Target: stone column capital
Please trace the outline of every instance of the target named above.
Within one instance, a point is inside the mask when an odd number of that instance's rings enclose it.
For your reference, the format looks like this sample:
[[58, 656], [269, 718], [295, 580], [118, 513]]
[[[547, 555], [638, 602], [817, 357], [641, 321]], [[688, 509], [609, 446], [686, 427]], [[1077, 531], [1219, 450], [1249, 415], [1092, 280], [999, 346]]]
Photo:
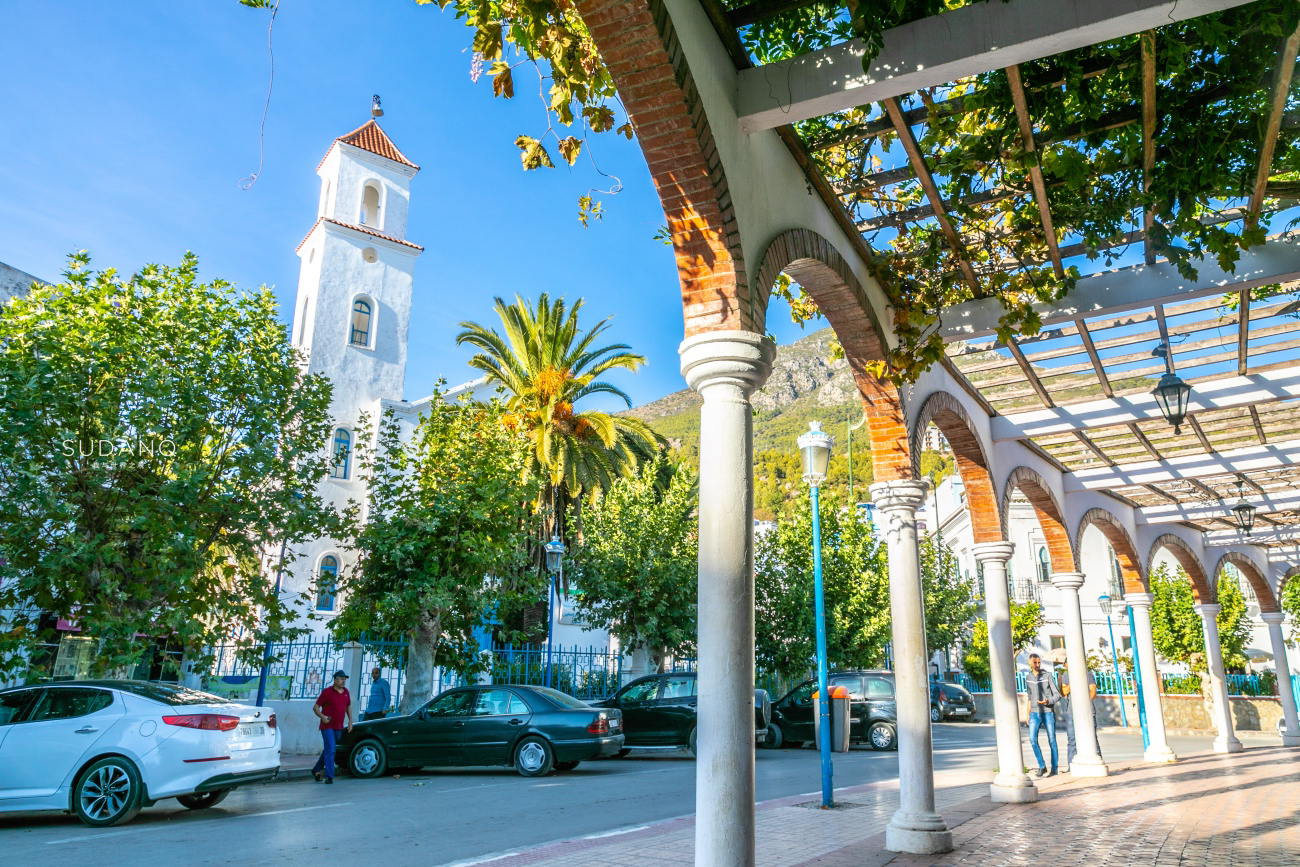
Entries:
[[1275, 612], [1261, 612], [1259, 616], [1264, 623], [1270, 626], [1280, 626], [1284, 621], [1285, 617], [1285, 613], [1281, 611]]
[[1148, 609], [1152, 607], [1153, 601], [1153, 595], [1149, 593], [1126, 593], [1123, 599], [1124, 604], [1138, 608]]
[[927, 483], [919, 480], [897, 480], [873, 483], [869, 489], [873, 503], [876, 508], [886, 512], [901, 510], [915, 511], [923, 502], [929, 487]]
[[1221, 605], [1217, 603], [1199, 603], [1193, 605], [1193, 610], [1203, 618], [1214, 618], [1221, 610]]
[[761, 334], [737, 330], [723, 330], [702, 333], [688, 337], [679, 346], [682, 374], [691, 388], [702, 394], [706, 388], [715, 385], [730, 385], [738, 388], [747, 396], [762, 386], [770, 375], [775, 355], [775, 343]]
[[1077, 590], [1082, 587], [1086, 576], [1082, 573], [1075, 573], [1063, 572], [1051, 574], [1050, 579], [1052, 584], [1059, 589], [1066, 590]]
[[996, 561], [1007, 562], [1013, 554], [1015, 549], [1014, 543], [1006, 541], [979, 543], [972, 546], [971, 550], [977, 562]]

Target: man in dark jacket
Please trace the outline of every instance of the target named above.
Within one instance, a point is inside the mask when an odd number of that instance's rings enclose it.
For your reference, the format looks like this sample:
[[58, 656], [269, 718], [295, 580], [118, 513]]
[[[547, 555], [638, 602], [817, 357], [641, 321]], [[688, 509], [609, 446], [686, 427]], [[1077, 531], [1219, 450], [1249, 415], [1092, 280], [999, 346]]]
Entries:
[[[1030, 671], [1026, 676], [1026, 690], [1028, 698], [1029, 736], [1033, 752], [1038, 764], [1037, 776], [1052, 776], [1058, 773], [1059, 752], [1055, 734], [1055, 708], [1061, 697], [1052, 675], [1041, 668], [1041, 658], [1036, 652], [1029, 656]], [[1049, 773], [1039, 743], [1039, 730], [1046, 728], [1052, 766]]]

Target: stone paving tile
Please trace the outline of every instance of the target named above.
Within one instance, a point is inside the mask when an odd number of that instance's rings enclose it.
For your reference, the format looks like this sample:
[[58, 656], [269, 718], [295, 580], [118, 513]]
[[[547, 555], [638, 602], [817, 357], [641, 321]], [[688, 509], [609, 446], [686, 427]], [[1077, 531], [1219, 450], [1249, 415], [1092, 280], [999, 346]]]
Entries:
[[[1197, 754], [1171, 765], [1118, 764], [1105, 779], [1074, 779], [1066, 775], [1040, 781], [1040, 801], [1026, 805], [996, 805], [988, 799], [987, 774], [967, 770], [937, 774], [937, 804], [953, 832], [955, 851], [946, 855], [912, 856], [884, 852], [884, 828], [897, 806], [897, 781], [837, 790], [838, 809], [825, 811], [807, 806], [817, 796], [797, 796], [759, 804], [756, 817], [757, 867], [953, 867], [976, 864], [982, 867], [1130, 865], [1137, 867], [1286, 867], [1300, 864], [1300, 751], [1271, 746], [1232, 755]], [[693, 864], [694, 819], [684, 817], [613, 837], [562, 842], [491, 860], [492, 867], [584, 867], [594, 863], [631, 867]]]

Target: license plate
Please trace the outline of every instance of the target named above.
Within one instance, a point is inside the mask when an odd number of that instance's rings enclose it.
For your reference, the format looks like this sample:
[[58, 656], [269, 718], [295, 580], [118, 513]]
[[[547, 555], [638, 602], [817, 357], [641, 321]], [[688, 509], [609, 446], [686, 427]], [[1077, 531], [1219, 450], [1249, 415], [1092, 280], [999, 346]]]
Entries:
[[954, 710], [954, 714], [961, 715], [965, 715], [969, 713], [969, 710], [964, 708], [958, 708]]
[[237, 732], [240, 737], [262, 737], [265, 733], [265, 725], [260, 723], [255, 724], [246, 724], [238, 726]]
[[621, 719], [611, 719], [609, 722], [610, 729], [621, 729]]

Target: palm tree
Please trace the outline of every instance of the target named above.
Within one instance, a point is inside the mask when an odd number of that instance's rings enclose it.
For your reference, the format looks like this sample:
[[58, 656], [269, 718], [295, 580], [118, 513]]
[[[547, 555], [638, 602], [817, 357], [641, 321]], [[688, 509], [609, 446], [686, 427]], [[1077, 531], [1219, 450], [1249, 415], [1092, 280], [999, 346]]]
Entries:
[[497, 296], [494, 308], [502, 323], [505, 334], [473, 322], [462, 322], [457, 345], [468, 343], [482, 350], [468, 362], [505, 389], [509, 423], [517, 425], [532, 439], [532, 473], [542, 482], [538, 507], [552, 506], [561, 516], [567, 503], [605, 491], [619, 478], [636, 471], [642, 461], [660, 450], [660, 438], [642, 421], [595, 410], [575, 411], [575, 403], [592, 394], [612, 394], [632, 406], [627, 393], [598, 377], [614, 369], [639, 370], [646, 358], [631, 352], [625, 343], [592, 348], [609, 324], [609, 317], [582, 333], [577, 320], [583, 303], [581, 298], [568, 310], [563, 299], [552, 300], [543, 292], [536, 306], [517, 296], [512, 306]]

